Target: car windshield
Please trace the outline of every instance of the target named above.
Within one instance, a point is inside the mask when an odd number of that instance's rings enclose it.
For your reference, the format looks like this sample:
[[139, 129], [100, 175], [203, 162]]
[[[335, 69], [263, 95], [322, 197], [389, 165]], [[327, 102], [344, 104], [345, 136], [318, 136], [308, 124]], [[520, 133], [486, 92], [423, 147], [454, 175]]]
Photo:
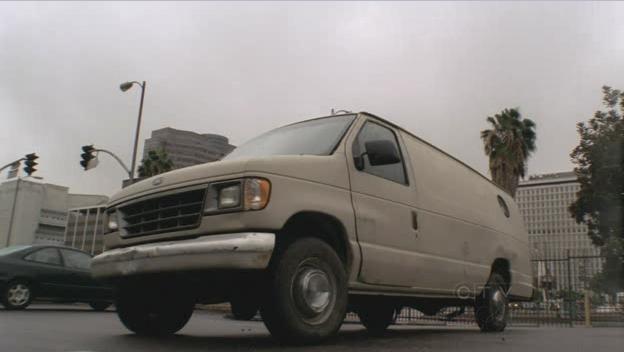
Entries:
[[355, 114], [351, 114], [315, 119], [293, 124], [278, 128], [263, 134], [251, 140], [237, 148], [224, 159], [227, 160], [274, 155], [330, 155], [333, 151], [340, 140], [355, 118]]
[[24, 245], [14, 245], [16, 246], [11, 246], [3, 248], [0, 249], [0, 256], [8, 255], [29, 247], [30, 246]]

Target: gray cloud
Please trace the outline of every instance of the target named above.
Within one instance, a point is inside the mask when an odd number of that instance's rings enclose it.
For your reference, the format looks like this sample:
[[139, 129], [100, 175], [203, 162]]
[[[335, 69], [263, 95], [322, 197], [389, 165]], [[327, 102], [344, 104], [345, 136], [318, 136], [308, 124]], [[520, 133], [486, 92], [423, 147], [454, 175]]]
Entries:
[[578, 141], [574, 123], [589, 118], [600, 105], [600, 88], [604, 83], [624, 89], [624, 6], [620, 3], [251, 3], [68, 3], [0, 3], [0, 18], [0, 164], [34, 150], [41, 155], [39, 173], [46, 181], [70, 186], [73, 192], [110, 194], [119, 188], [123, 172], [113, 161], [103, 156], [99, 167], [86, 173], [78, 166], [80, 145], [91, 143], [110, 149], [129, 162], [138, 106], [139, 91], [120, 92], [117, 87], [125, 80], [144, 80], [148, 82], [142, 139], [152, 130], [163, 126], [225, 134], [237, 145], [263, 131], [291, 122], [327, 114], [332, 107], [369, 111], [392, 120], [487, 174], [487, 164], [478, 135], [485, 126], [484, 118], [506, 107], [516, 107], [538, 123], [538, 151], [528, 164], [530, 174], [571, 169], [568, 154]]

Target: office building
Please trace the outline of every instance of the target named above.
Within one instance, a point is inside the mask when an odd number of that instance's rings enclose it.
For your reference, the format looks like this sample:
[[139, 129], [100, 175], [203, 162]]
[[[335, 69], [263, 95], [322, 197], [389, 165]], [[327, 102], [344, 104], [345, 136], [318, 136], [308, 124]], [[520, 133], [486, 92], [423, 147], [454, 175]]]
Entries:
[[101, 195], [77, 194], [71, 194], [67, 187], [46, 183], [33, 178], [17, 178], [0, 184], [0, 248], [12, 245], [31, 244], [63, 244], [64, 240], [68, 209], [73, 208], [106, 204], [108, 197]]
[[521, 181], [516, 196], [516, 200], [528, 231], [533, 263], [539, 286], [555, 290], [571, 289], [578, 290], [585, 288], [592, 277], [601, 270], [602, 262], [600, 255], [600, 249], [592, 244], [591, 240], [587, 235], [587, 227], [582, 224], [577, 224], [569, 212], [569, 206], [575, 201], [577, 192], [581, 189], [574, 172], [555, 173], [530, 176], [527, 180]]
[[201, 134], [190, 131], [179, 130], [168, 127], [152, 131], [151, 137], [145, 140], [143, 156], [146, 157], [150, 151], [161, 149], [165, 150], [173, 164], [174, 169], [220, 160], [232, 151], [235, 147], [230, 145], [227, 137], [215, 134]]

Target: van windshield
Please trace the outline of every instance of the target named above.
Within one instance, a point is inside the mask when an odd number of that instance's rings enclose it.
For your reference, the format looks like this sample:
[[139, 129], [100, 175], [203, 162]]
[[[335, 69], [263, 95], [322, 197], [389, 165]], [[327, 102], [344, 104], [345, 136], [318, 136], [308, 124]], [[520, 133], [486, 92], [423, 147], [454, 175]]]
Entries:
[[330, 155], [353, 121], [356, 115], [352, 114], [315, 119], [289, 125], [272, 130], [257, 137], [238, 147], [223, 160], [225, 160], [276, 155]]

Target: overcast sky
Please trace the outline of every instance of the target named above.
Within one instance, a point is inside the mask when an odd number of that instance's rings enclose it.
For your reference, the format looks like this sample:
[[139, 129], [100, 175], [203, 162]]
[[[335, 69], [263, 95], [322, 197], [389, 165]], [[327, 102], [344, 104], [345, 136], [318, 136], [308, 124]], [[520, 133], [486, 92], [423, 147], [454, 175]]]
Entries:
[[328, 114], [331, 108], [368, 111], [391, 120], [487, 174], [487, 162], [478, 133], [487, 126], [484, 119], [507, 107], [520, 107], [522, 115], [537, 122], [537, 151], [529, 162], [529, 174], [572, 170], [568, 155], [578, 141], [575, 122], [589, 119], [601, 105], [601, 85], [624, 89], [624, 3], [364, 3], [164, 3], [13, 3], [1, 2], [0, 11], [0, 165], [34, 151], [40, 155], [39, 175], [47, 182], [69, 186], [71, 192], [110, 195], [119, 189], [124, 173], [108, 156], [100, 156], [100, 166], [85, 173], [79, 165], [81, 145], [91, 144], [114, 151], [129, 164], [139, 101], [138, 88], [122, 94], [117, 85], [126, 80], [148, 81], [140, 148], [151, 130], [167, 126], [199, 132], [224, 134], [237, 146], [261, 132], [292, 122]]

